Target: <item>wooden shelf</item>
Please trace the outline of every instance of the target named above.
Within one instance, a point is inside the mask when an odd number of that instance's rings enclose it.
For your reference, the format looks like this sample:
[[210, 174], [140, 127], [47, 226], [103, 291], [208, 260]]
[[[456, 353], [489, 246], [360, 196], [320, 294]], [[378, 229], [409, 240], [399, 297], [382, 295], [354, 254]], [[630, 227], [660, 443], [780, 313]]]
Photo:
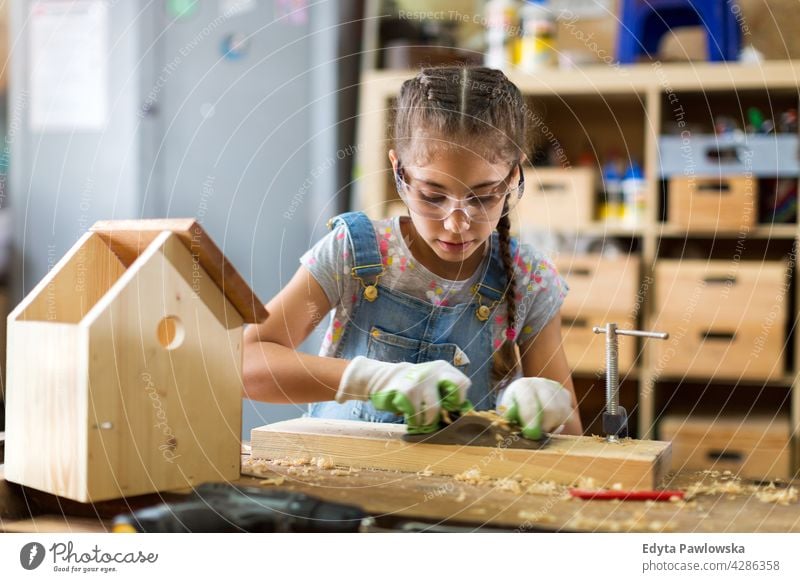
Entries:
[[707, 230], [695, 229], [688, 230], [682, 227], [678, 227], [660, 222], [657, 228], [657, 234], [662, 237], [679, 238], [686, 238], [699, 237], [706, 238], [710, 237], [719, 238], [739, 238], [792, 239], [796, 237], [798, 233], [798, 229], [797, 225], [791, 224], [784, 224], [772, 225], [762, 224], [751, 227], [742, 232], [732, 231], [716, 231], [712, 229]]
[[[718, 239], [729, 247], [743, 240], [770, 247], [770, 252], [781, 253], [800, 237], [799, 224], [758, 224], [740, 232], [682, 228], [661, 221], [662, 179], [659, 173], [658, 140], [671, 123], [701, 123], [713, 128], [713, 116], [746, 106], [773, 106], [773, 98], [779, 98], [780, 107], [799, 107], [800, 61], [769, 61], [755, 65], [731, 63], [699, 63], [643, 64], [621, 67], [589, 66], [576, 70], [553, 70], [534, 75], [515, 70], [506, 71], [510, 79], [548, 119], [544, 120], [562, 145], [568, 160], [576, 161], [587, 142], [595, 153], [615, 149], [642, 162], [646, 187], [646, 210], [640, 225], [581, 220], [572, 230], [544, 227], [549, 230], [579, 235], [635, 239], [635, 252], [641, 261], [641, 307], [637, 312], [641, 329], [654, 329], [654, 271], [664, 247], [662, 243], [684, 238], [701, 244], [703, 239]], [[376, 70], [363, 73], [360, 98], [360, 119], [358, 131], [360, 177], [354, 190], [353, 208], [368, 210], [385, 208], [385, 201], [395, 197], [386, 178], [390, 106], [403, 82], [417, 73], [411, 70]], [[642, 343], [637, 368], [627, 373], [627, 377], [638, 381], [638, 437], [647, 438], [655, 435], [655, 420], [665, 410], [656, 410], [655, 385], [660, 382], [706, 382], [791, 388], [791, 434], [800, 435], [800, 379], [791, 373], [775, 379], [763, 380], [657, 374], [656, 351], [650, 342]], [[793, 467], [800, 467], [800, 436], [792, 436]], [[791, 334], [791, 361], [800, 363], [800, 340]], [[800, 306], [800, 285], [793, 283], [791, 300], [786, 305]], [[604, 379], [593, 372], [575, 372], [576, 377]], [[520, 229], [522, 233], [543, 229], [523, 223]]]

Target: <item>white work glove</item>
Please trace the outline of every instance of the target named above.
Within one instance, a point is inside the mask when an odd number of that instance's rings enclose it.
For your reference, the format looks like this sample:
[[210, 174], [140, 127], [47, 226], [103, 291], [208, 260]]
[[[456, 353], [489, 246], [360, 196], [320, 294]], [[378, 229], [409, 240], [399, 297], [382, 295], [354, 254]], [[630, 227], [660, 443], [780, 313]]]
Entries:
[[512, 382], [505, 390], [497, 407], [498, 412], [510, 421], [520, 425], [522, 434], [525, 438], [537, 440], [543, 437], [545, 433], [553, 432], [568, 420], [573, 410], [570, 392], [558, 382], [546, 378], [534, 377], [523, 377]]
[[335, 399], [339, 403], [349, 400], [370, 400], [377, 409], [404, 415], [410, 434], [432, 432], [438, 429], [441, 409], [461, 412], [471, 409], [471, 405], [465, 398], [471, 382], [467, 376], [445, 361], [439, 360], [421, 364], [401, 363], [389, 363], [358, 356], [345, 368]]

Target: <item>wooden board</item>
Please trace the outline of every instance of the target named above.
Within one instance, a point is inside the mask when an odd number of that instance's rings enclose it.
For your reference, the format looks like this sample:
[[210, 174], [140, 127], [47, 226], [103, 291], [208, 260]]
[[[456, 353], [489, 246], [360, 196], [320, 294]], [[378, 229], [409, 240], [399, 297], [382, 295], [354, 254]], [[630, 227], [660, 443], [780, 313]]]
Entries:
[[199, 263], [235, 307], [246, 323], [258, 323], [266, 319], [267, 313], [263, 304], [235, 268], [226, 258], [214, 242], [194, 218], [179, 219], [110, 220], [96, 222], [89, 230], [99, 233], [114, 252], [126, 266], [130, 266], [159, 233], [166, 230], [176, 233], [186, 247], [192, 254], [192, 258]]
[[405, 425], [310, 418], [301, 418], [264, 426], [251, 431], [252, 458], [273, 459], [286, 457], [319, 456], [329, 458], [335, 463], [353, 467], [415, 472], [427, 470], [439, 475], [456, 475], [475, 468], [488, 477], [501, 478], [516, 476], [565, 484], [575, 483], [582, 478], [591, 478], [597, 486], [611, 487], [617, 484], [626, 489], [652, 489], [657, 487], [670, 465], [671, 446], [664, 442], [627, 440], [616, 445], [590, 437], [555, 436], [546, 448], [536, 451], [498, 447], [468, 447], [404, 442], [401, 437], [406, 431]]

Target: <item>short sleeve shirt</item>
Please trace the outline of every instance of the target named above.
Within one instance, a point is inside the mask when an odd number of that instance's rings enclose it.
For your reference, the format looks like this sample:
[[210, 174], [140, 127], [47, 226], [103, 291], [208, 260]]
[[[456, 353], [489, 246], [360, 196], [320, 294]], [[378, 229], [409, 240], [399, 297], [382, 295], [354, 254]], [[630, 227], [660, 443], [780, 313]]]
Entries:
[[[400, 216], [373, 221], [378, 245], [385, 271], [380, 280], [381, 285], [428, 302], [436, 307], [470, 303], [473, 299], [472, 287], [484, 271], [483, 263], [470, 278], [462, 280], [448, 280], [434, 274], [414, 258], [401, 231], [400, 220], [408, 219]], [[323, 289], [332, 306], [333, 314], [318, 355], [334, 356], [346, 324], [362, 289], [361, 283], [350, 274], [353, 263], [349, 236], [346, 226], [340, 223], [300, 258], [300, 262], [308, 270]], [[529, 245], [520, 243], [514, 266], [517, 313], [515, 335], [517, 343], [523, 343], [538, 333], [559, 310], [569, 287], [548, 258]], [[493, 313], [492, 338], [494, 349], [498, 349], [506, 339], [506, 305], [502, 302]], [[487, 252], [483, 261], [491, 259]]]

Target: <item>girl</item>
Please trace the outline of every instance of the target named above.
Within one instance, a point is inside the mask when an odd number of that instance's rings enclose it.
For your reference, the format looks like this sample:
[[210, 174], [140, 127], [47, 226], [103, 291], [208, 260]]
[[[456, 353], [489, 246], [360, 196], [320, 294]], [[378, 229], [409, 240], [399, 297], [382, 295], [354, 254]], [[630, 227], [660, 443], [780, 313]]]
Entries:
[[[523, 194], [527, 111], [518, 88], [499, 70], [467, 67], [427, 68], [403, 84], [396, 109], [393, 150], [388, 151], [399, 196], [408, 208], [409, 216], [371, 222], [363, 213], [347, 213], [330, 221], [331, 232], [302, 257], [297, 274], [267, 306], [270, 318], [245, 332], [244, 383], [247, 397], [274, 402], [310, 402], [310, 416], [407, 423], [409, 432], [431, 432], [439, 426], [441, 410], [495, 409], [522, 426], [524, 436], [535, 439], [564, 425], [565, 433], [582, 433], [571, 376], [562, 350], [559, 309], [568, 288], [545, 256], [511, 238], [509, 214]], [[295, 350], [332, 308], [333, 316], [319, 356], [300, 353]]]

